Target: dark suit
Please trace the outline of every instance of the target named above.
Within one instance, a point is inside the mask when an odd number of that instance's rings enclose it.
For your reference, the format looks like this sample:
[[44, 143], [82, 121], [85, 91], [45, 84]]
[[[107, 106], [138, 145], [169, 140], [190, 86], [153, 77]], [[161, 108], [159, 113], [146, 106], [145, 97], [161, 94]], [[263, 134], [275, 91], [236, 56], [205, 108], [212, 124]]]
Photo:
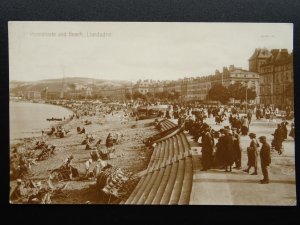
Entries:
[[212, 161], [212, 157], [214, 141], [210, 133], [208, 132], [207, 132], [203, 135], [202, 140], [202, 159], [203, 169], [205, 170], [210, 168]]
[[232, 166], [232, 165], [234, 161], [234, 146], [233, 139], [232, 135], [228, 134], [226, 135], [225, 135], [223, 140], [224, 146], [224, 158], [225, 166]]
[[224, 136], [220, 136], [218, 141], [216, 145], [217, 146], [216, 157], [217, 164], [220, 166], [224, 166]]
[[270, 165], [271, 161], [271, 152], [270, 145], [267, 143], [263, 143], [263, 144], [260, 151], [261, 167], [264, 178], [265, 181], [269, 181], [268, 170], [268, 166]]

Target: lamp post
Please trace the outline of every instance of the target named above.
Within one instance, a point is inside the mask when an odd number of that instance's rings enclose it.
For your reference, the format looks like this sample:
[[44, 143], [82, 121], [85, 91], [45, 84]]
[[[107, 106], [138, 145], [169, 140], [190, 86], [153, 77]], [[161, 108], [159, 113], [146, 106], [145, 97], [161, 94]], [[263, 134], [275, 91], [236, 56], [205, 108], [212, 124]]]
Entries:
[[247, 103], [248, 95], [247, 97], [248, 93], [247, 94], [248, 87], [248, 83], [246, 82], [242, 82], [243, 86], [245, 86], [246, 90], [246, 98], [245, 99], [246, 103], [245, 108], [247, 114]]
[[247, 92], [248, 88], [246, 84], [246, 114], [247, 112]]

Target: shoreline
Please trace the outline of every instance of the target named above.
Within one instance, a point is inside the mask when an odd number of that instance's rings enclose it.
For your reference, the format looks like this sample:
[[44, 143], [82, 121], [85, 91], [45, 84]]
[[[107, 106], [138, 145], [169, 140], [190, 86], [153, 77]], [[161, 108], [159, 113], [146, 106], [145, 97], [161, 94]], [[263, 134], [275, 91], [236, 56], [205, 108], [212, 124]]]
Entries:
[[[153, 126], [146, 125], [154, 120], [149, 120], [135, 121], [133, 118], [125, 124], [121, 124], [120, 120], [123, 110], [115, 111], [113, 115], [109, 114], [103, 118], [97, 115], [91, 116], [82, 116], [78, 119], [75, 118], [64, 125], [65, 129], [71, 131], [63, 138], [59, 138], [46, 135], [28, 138], [19, 139], [10, 145], [10, 153], [14, 146], [23, 151], [31, 151], [37, 154], [41, 150], [31, 150], [37, 141], [44, 141], [50, 145], [55, 145], [57, 150], [54, 155], [42, 161], [36, 161], [37, 165], [32, 165], [29, 179], [34, 180], [42, 180], [43, 183], [49, 177], [50, 171], [57, 168], [62, 165], [63, 160], [72, 155], [74, 156], [73, 165], [78, 168], [84, 168], [84, 164], [90, 157], [90, 151], [85, 149], [85, 145], [80, 145], [81, 141], [85, 138], [85, 134], [78, 134], [76, 128], [84, 126], [87, 132], [95, 136], [97, 141], [99, 138], [103, 140], [101, 144], [101, 148], [105, 148], [105, 139], [109, 133], [118, 133], [122, 134], [121, 143], [114, 145], [115, 151], [114, 156], [110, 159], [106, 161], [110, 164], [133, 172], [134, 174], [146, 169], [153, 151], [144, 145], [143, 139], [158, 133]], [[95, 193], [90, 187], [96, 181], [69, 181], [66, 191], [70, 196], [68, 199], [56, 197], [51, 200], [55, 204], [67, 204], [72, 203], [79, 204], [83, 204], [87, 201], [93, 201]], [[83, 120], [87, 120], [93, 121], [91, 125], [84, 125]], [[16, 181], [12, 178], [9, 183], [13, 188], [16, 184]], [[92, 145], [94, 148], [95, 141]]]
[[[50, 128], [52, 127], [50, 126], [55, 126], [49, 124], [48, 126], [43, 129], [42, 127], [40, 130], [41, 131], [34, 131], [34, 130], [26, 132], [31, 134], [30, 136], [13, 138], [11, 136], [9, 131], [9, 134], [10, 146], [12, 142], [24, 141], [22, 140], [29, 139], [39, 137], [38, 133], [41, 133], [42, 130], [46, 130]], [[47, 103], [45, 101], [43, 102], [34, 102], [27, 100], [21, 99], [23, 100], [17, 100], [11, 99], [9, 100], [10, 102], [25, 103], [39, 104], [55, 106], [60, 107], [67, 110], [72, 114], [74, 115], [76, 113], [70, 108], [66, 107], [62, 105]], [[63, 126], [67, 124], [71, 121], [70, 117], [62, 121], [58, 121], [57, 124], [54, 125], [56, 126]], [[37, 135], [32, 135], [32, 134], [36, 134]]]

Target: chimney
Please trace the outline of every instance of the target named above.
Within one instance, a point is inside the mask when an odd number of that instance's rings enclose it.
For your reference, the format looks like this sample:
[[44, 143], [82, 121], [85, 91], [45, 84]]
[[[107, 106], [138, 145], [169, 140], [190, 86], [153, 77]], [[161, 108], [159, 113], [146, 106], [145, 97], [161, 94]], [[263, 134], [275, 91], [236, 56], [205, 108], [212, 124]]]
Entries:
[[271, 52], [273, 56], [275, 56], [279, 53], [279, 49], [272, 49]]

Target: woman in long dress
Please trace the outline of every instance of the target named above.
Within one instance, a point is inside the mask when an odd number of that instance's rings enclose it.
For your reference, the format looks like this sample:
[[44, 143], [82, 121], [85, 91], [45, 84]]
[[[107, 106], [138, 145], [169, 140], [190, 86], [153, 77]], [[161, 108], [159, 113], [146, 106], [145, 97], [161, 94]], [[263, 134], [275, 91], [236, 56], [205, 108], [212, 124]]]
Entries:
[[256, 134], [252, 133], [250, 133], [249, 136], [251, 140], [249, 147], [247, 148], [248, 162], [248, 168], [245, 170], [242, 171], [249, 173], [249, 172], [252, 166], [255, 170], [254, 171], [251, 175], [257, 175], [257, 161], [258, 153], [257, 148], [258, 150], [259, 145], [256, 139]]
[[294, 134], [295, 136], [294, 131], [294, 122], [292, 122], [291, 125], [291, 129], [289, 135], [291, 137], [294, 139]]
[[241, 131], [242, 135], [246, 136], [248, 132], [248, 127], [249, 126], [248, 122], [249, 124], [248, 119], [245, 115], [242, 120], [242, 126]]

